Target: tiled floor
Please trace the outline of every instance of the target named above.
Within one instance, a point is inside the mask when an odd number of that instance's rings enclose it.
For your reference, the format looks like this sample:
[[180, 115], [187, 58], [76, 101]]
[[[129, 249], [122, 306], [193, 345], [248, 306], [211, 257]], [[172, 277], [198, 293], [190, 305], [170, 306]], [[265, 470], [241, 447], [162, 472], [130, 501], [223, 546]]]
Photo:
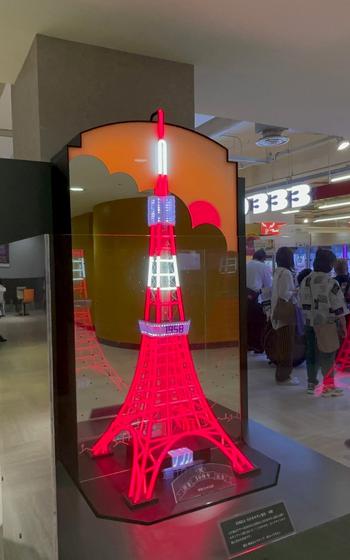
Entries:
[[350, 375], [341, 381], [344, 386], [344, 396], [337, 398], [325, 398], [307, 395], [306, 390], [306, 373], [304, 365], [295, 369], [293, 374], [300, 379], [301, 385], [285, 387], [276, 385], [274, 381], [274, 368], [268, 364], [265, 357], [261, 355], [249, 354], [249, 410], [252, 418], [278, 432], [284, 434], [313, 449], [345, 465], [350, 467], [350, 449], [343, 444], [350, 436]]
[[50, 396], [50, 383], [48, 373], [48, 348], [46, 342], [46, 325], [45, 314], [32, 314], [27, 317], [9, 316], [0, 320], [0, 333], [8, 338], [8, 342], [0, 343], [0, 468], [4, 478], [2, 489], [5, 560], [53, 560], [55, 542], [54, 535], [55, 513], [55, 504], [53, 488], [51, 424], [49, 400]]

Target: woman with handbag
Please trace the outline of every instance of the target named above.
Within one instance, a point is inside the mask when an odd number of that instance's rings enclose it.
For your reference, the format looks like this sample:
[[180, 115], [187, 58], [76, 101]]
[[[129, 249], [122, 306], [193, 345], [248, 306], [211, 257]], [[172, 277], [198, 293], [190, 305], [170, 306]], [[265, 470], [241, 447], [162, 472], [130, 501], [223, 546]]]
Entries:
[[345, 316], [349, 313], [344, 296], [337, 280], [330, 276], [336, 260], [336, 256], [332, 251], [324, 249], [318, 249], [314, 263], [314, 271], [302, 281], [300, 292], [300, 299], [305, 319], [307, 344], [308, 393], [313, 394], [318, 382], [318, 371], [320, 367], [323, 378], [322, 396], [341, 396], [343, 391], [335, 387], [334, 377], [335, 367], [335, 358], [340, 345], [340, 337], [346, 337], [346, 325]]
[[291, 375], [293, 367], [293, 355], [295, 339], [296, 311], [296, 291], [293, 274], [294, 264], [293, 251], [287, 247], [280, 247], [276, 254], [276, 261], [277, 267], [274, 274], [273, 280], [271, 304], [271, 309], [272, 325], [276, 333], [277, 364], [275, 377], [278, 384], [288, 386], [299, 385], [299, 380]]

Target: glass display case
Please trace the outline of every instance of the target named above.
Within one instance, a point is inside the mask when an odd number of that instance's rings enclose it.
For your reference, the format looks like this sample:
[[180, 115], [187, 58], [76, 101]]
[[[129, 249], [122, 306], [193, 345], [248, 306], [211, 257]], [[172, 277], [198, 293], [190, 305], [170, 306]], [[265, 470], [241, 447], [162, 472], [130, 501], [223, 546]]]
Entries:
[[77, 433], [77, 482], [93, 510], [100, 516], [143, 523], [151, 523], [277, 483], [278, 464], [245, 445], [243, 432], [246, 413], [245, 323], [240, 292], [244, 278], [240, 262], [238, 220], [236, 166], [227, 162], [225, 149], [214, 142], [188, 130], [164, 124], [164, 113], [159, 110], [154, 123], [126, 123], [99, 128], [82, 134], [80, 146], [69, 147], [72, 223], [71, 249], [75, 355]]

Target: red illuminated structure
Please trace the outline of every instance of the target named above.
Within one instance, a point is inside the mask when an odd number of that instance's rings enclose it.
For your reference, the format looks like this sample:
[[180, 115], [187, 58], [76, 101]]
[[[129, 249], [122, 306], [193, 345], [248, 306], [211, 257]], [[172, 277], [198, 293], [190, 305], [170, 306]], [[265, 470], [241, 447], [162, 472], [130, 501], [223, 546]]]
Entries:
[[75, 344], [76, 368], [76, 373], [80, 374], [84, 371], [94, 371], [99, 374], [106, 375], [118, 390], [126, 390], [127, 386], [106, 358], [100, 344], [97, 339], [91, 316], [90, 303], [88, 296], [85, 268], [84, 250], [80, 249], [73, 249], [73, 279], [74, 301]]
[[190, 321], [186, 321], [178, 273], [174, 232], [175, 220], [175, 196], [169, 195], [167, 169], [167, 147], [165, 139], [164, 115], [162, 110], [158, 110], [158, 175], [153, 196], [148, 197], [148, 224], [150, 228], [149, 267], [144, 316], [144, 320], [140, 321], [141, 345], [133, 381], [124, 403], [115, 419], [92, 448], [92, 455], [96, 457], [108, 454], [112, 444], [117, 444], [116, 438], [120, 432], [129, 433], [133, 447], [133, 455], [129, 488], [129, 498], [132, 503], [138, 504], [152, 499], [159, 471], [169, 452], [179, 447], [186, 439], [203, 438], [216, 447], [228, 458], [236, 474], [242, 475], [255, 470], [254, 466], [230, 439], [212, 412], [201, 386], [195, 369], [189, 346], [188, 335]]
[[335, 360], [335, 368], [339, 373], [343, 374], [350, 372], [350, 320], [347, 326], [347, 333], [342, 343]]
[[[336, 375], [339, 380], [348, 376], [350, 372], [350, 320], [347, 325], [347, 333], [339, 349], [333, 365], [325, 377], [323, 382], [324, 387], [334, 387], [334, 379]], [[343, 387], [348, 389], [348, 385], [344, 384]]]

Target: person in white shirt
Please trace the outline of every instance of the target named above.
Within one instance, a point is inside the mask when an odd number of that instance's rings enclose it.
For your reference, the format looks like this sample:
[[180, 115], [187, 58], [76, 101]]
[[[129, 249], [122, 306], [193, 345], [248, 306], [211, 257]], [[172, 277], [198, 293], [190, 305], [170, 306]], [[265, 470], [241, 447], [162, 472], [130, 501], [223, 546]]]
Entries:
[[247, 288], [259, 295], [263, 293], [263, 299], [269, 299], [271, 287], [272, 287], [272, 275], [265, 263], [267, 256], [264, 249], [260, 249], [254, 253], [252, 260], [247, 263], [246, 270], [246, 280]]
[[[313, 395], [318, 382], [318, 370], [320, 369], [323, 376], [322, 396], [342, 396], [343, 391], [335, 386], [334, 377], [334, 366], [337, 350], [340, 344], [339, 337], [343, 338], [347, 337], [346, 318], [349, 312], [342, 290], [336, 278], [330, 276], [336, 260], [336, 256], [332, 251], [325, 249], [318, 249], [314, 263], [314, 271], [305, 278], [301, 284], [300, 291], [300, 299], [305, 320], [305, 326], [307, 350], [308, 393]], [[324, 344], [330, 346], [330, 348], [324, 348]]]
[[247, 263], [246, 270], [247, 298], [247, 325], [248, 349], [253, 350], [257, 353], [263, 352], [262, 338], [262, 334], [266, 321], [266, 317], [259, 299], [266, 303], [271, 297], [272, 276], [270, 271], [266, 265], [265, 262], [267, 256], [265, 250], [261, 249], [254, 253], [252, 260]]
[[[296, 378], [292, 378], [293, 361], [295, 338], [295, 334], [296, 312], [295, 308], [296, 304], [296, 289], [293, 276], [294, 264], [293, 251], [287, 247], [280, 247], [276, 254], [276, 260], [277, 266], [273, 278], [271, 305], [272, 326], [276, 333], [276, 342], [277, 360], [275, 377], [278, 384], [285, 385], [298, 385], [300, 381]], [[284, 320], [276, 319], [275, 312], [280, 300], [286, 302], [290, 302], [290, 316]]]

